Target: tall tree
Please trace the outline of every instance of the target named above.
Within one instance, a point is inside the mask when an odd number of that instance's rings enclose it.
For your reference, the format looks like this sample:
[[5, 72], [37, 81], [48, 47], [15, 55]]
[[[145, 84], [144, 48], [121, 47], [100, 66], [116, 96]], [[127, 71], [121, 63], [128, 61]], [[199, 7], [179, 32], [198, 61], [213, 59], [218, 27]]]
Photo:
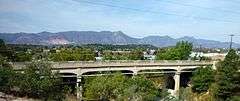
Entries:
[[216, 84], [216, 88], [214, 93], [216, 97], [219, 101], [223, 101], [229, 99], [233, 96], [240, 93], [240, 75], [238, 71], [239, 71], [239, 66], [240, 60], [239, 62], [240, 57], [237, 55], [235, 50], [231, 49], [228, 53], [224, 60], [225, 61], [220, 62], [218, 66], [217, 67]]
[[198, 68], [193, 74], [193, 77], [191, 79], [192, 85], [191, 89], [192, 87], [193, 92], [201, 93], [204, 92], [208, 91], [208, 90], [213, 82], [214, 82], [214, 71], [211, 66], [207, 66], [209, 67], [204, 67], [206, 68], [202, 67]]
[[177, 43], [175, 47], [172, 47], [168, 49], [165, 49], [161, 50], [158, 52], [157, 53], [156, 59], [159, 60], [186, 60], [188, 59], [190, 54], [191, 54], [192, 48], [192, 43], [190, 43], [186, 41], [181, 41]]
[[13, 51], [8, 48], [5, 43], [1, 38], [0, 41], [0, 55], [4, 56], [2, 57], [7, 57], [7, 59], [13, 59]]

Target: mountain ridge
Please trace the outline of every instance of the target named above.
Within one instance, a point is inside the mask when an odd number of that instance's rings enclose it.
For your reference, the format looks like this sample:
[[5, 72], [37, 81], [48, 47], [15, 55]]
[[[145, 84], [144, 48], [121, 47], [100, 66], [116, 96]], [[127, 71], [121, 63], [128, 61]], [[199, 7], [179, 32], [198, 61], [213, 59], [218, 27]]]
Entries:
[[[153, 45], [159, 47], [163, 47], [172, 46], [176, 44], [176, 42], [181, 41], [187, 41], [192, 42], [195, 47], [199, 47], [200, 45], [204, 47], [211, 48], [228, 48], [229, 46], [229, 42], [223, 42], [212, 40], [201, 39], [197, 39], [191, 36], [186, 36], [179, 38], [173, 38], [169, 36], [149, 36], [141, 38], [134, 38], [129, 36], [125, 34], [121, 31], [68, 31], [52, 33], [53, 32], [42, 31], [44, 32], [36, 33], [26, 33], [22, 32], [18, 33], [0, 33], [0, 39], [3, 39], [6, 43], [11, 44], [24, 44], [45, 45], [66, 44], [111, 44], [116, 45], [137, 44], [148, 44]], [[233, 47], [238, 48], [240, 48], [240, 44], [236, 43], [233, 43]]]

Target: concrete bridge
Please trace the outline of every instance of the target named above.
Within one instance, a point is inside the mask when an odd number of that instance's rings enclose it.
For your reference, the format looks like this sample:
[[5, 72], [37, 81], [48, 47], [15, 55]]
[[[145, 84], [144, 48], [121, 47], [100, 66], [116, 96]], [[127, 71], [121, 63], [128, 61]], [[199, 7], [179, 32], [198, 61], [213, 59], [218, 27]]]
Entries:
[[[168, 60], [154, 61], [145, 61], [139, 60], [135, 61], [84, 61], [78, 61], [58, 62], [50, 62], [52, 66], [52, 70], [54, 71], [58, 71], [62, 74], [71, 74], [69, 75], [63, 75], [63, 77], [76, 77], [77, 79], [77, 87], [81, 87], [79, 92], [77, 92], [77, 97], [81, 98], [82, 96], [82, 91], [81, 80], [83, 76], [97, 76], [106, 75], [104, 74], [93, 74], [97, 72], [118, 71], [128, 71], [128, 72], [124, 74], [130, 74], [135, 75], [139, 74], [156, 73], [172, 73], [176, 74], [173, 77], [175, 82], [174, 89], [175, 95], [179, 95], [177, 93], [180, 88], [180, 74], [184, 72], [191, 72], [195, 69], [200, 66], [213, 66], [214, 69], [215, 67], [215, 61], [200, 61], [178, 60], [172, 61]], [[22, 70], [25, 68], [26, 62], [25, 63], [15, 62], [16, 63], [12, 63], [14, 69], [17, 70]], [[162, 70], [159, 72], [150, 72], [153, 70]]]

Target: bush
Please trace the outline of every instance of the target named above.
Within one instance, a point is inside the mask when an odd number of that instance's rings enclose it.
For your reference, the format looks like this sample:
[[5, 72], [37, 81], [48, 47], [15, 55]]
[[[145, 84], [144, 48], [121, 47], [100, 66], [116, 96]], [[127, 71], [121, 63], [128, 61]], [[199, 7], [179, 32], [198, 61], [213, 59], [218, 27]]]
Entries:
[[38, 98], [46, 100], [63, 100], [65, 97], [65, 91], [61, 88], [62, 81], [58, 75], [57, 73], [53, 73], [51, 70], [51, 66], [48, 62], [44, 61], [35, 61], [27, 65], [26, 70], [25, 68], [24, 73], [21, 74], [21, 78], [19, 78], [18, 86], [20, 89], [20, 93], [27, 96], [35, 98]]
[[131, 100], [135, 101], [138, 100], [142, 101], [149, 100], [154, 100], [161, 96], [161, 95], [158, 89], [154, 86], [153, 82], [145, 78], [140, 76], [136, 76], [132, 78], [129, 78], [121, 74], [116, 74], [113, 76], [102, 76], [89, 79], [87, 81], [88, 83], [84, 86], [85, 90], [84, 95], [87, 100], [118, 100], [122, 101]]
[[12, 84], [13, 78], [15, 74], [15, 73], [10, 65], [6, 62], [6, 58], [4, 58], [4, 57], [0, 55], [0, 91], [8, 93], [9, 92], [10, 92]]

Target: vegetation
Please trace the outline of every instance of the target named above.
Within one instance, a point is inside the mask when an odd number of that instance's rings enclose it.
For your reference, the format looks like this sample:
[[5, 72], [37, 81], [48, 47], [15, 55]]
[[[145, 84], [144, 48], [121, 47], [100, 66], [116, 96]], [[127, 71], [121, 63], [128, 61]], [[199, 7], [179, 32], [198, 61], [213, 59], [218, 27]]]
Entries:
[[239, 96], [240, 92], [240, 72], [237, 71], [239, 71], [240, 59], [238, 55], [237, 55], [235, 50], [231, 49], [228, 53], [224, 60], [225, 61], [220, 62], [218, 66], [217, 66], [216, 83], [216, 88], [214, 93], [218, 101], [223, 101], [228, 100], [232, 97], [235, 96]]
[[93, 60], [91, 61], [95, 60], [95, 54], [91, 49], [87, 49], [77, 48], [75, 49], [68, 49], [62, 50], [59, 52], [53, 53], [52, 52], [49, 56], [50, 59], [54, 61], [89, 61]]
[[[127, 49], [128, 45], [119, 46], [107, 45], [102, 45], [95, 47], [95, 45], [75, 46], [54, 46], [50, 47], [25, 45], [21, 46], [11, 45], [11, 48], [0, 39], [0, 92], [9, 93], [13, 93], [19, 96], [24, 96], [36, 98], [44, 100], [65, 100], [65, 96], [67, 91], [63, 85], [63, 80], [60, 78], [59, 73], [51, 71], [51, 66], [47, 60], [56, 61], [94, 61], [97, 55], [94, 50], [103, 50], [103, 60], [143, 60], [143, 52], [144, 48], [133, 45], [130, 45]], [[151, 100], [188, 101], [193, 101], [197, 99], [199, 101], [239, 101], [240, 97], [240, 71], [239, 73], [240, 57], [232, 48], [228, 53], [224, 60], [219, 62], [215, 71], [210, 66], [206, 67], [200, 67], [194, 72], [190, 82], [191, 82], [191, 88], [184, 89], [180, 90], [180, 95], [178, 100], [168, 95], [164, 89], [163, 84], [158, 83], [165, 80], [159, 80], [160, 74], [151, 75], [153, 74], [147, 74], [140, 76], [135, 76], [131, 77], [118, 74], [111, 76], [89, 77], [86, 81], [84, 87], [84, 98], [88, 100], [125, 100], [140, 101]], [[192, 49], [192, 44], [185, 41], [177, 42], [176, 47], [164, 48], [158, 51], [156, 56], [158, 60], [188, 60]], [[14, 71], [8, 61], [18, 61], [16, 62], [32, 61], [25, 68], [24, 72], [20, 72]], [[208, 58], [201, 57], [200, 60], [208, 60]]]
[[[0, 53], [0, 92], [8, 93], [15, 92], [17, 93], [17, 95], [30, 97], [37, 98], [45, 100], [55, 100], [60, 101], [64, 99], [66, 93], [62, 86], [62, 81], [59, 76], [58, 73], [53, 73], [51, 70], [51, 65], [46, 61], [39, 60], [33, 61], [25, 67], [24, 71], [20, 72], [14, 71], [10, 64], [8, 64], [8, 59], [9, 61], [8, 55], [6, 55], [2, 56]], [[3, 50], [3, 47], [8, 47], [3, 43], [1, 43], [1, 47]], [[4, 50], [2, 54], [6, 54], [4, 52]]]
[[143, 52], [139, 49], [135, 49], [137, 50], [127, 51], [123, 51], [117, 52], [119, 51], [115, 52], [109, 51], [104, 52], [103, 57], [104, 60], [142, 60], [144, 59]]
[[192, 84], [192, 88], [193, 92], [201, 93], [206, 92], [207, 92], [211, 85], [214, 81], [214, 71], [211, 66], [207, 66], [209, 67], [204, 67], [206, 68], [202, 67], [198, 68], [193, 74], [193, 76], [191, 80]]
[[39, 61], [35, 62], [35, 61], [29, 64], [28, 65], [22, 74], [17, 78], [19, 82], [17, 82], [21, 94], [24, 94], [30, 97], [38, 98], [48, 100], [62, 100], [64, 97], [64, 93], [65, 93], [63, 88], [61, 88], [62, 81], [61, 80], [57, 73], [53, 73], [50, 69], [51, 69], [50, 63], [49, 65], [46, 61]]
[[46, 62], [44, 61], [33, 62], [29, 64], [26, 68], [23, 73], [16, 72], [9, 66], [3, 61], [1, 61], [0, 74], [0, 92], [10, 93], [11, 92], [17, 92], [17, 95], [24, 96], [32, 97], [33, 98], [37, 98], [45, 100], [57, 100], [59, 101], [64, 99], [65, 97], [65, 93], [66, 93], [65, 89], [61, 86], [62, 82], [60, 78], [57, 73], [53, 73], [50, 69], [51, 66]]
[[135, 76], [131, 78], [120, 74], [116, 74], [112, 76], [105, 76], [97, 77], [89, 79], [88, 80], [85, 87], [85, 92], [84, 94], [86, 99], [97, 100], [115, 100], [124, 101], [128, 100], [133, 101], [146, 101], [151, 100], [151, 101], [160, 97], [160, 93], [158, 89], [154, 86], [153, 82], [149, 80], [144, 77], [139, 76]]
[[178, 42], [175, 47], [170, 48], [166, 49], [159, 50], [156, 57], [157, 60], [186, 60], [188, 59], [190, 54], [191, 54], [192, 48], [192, 44], [186, 41], [180, 41], [182, 42]]
[[13, 52], [10, 48], [6, 46], [4, 41], [1, 39], [0, 40], [0, 55], [1, 55], [6, 58], [8, 59], [6, 60], [12, 60], [13, 58]]
[[157, 47], [150, 45], [138, 45], [134, 44], [124, 45], [118, 45], [102, 44], [90, 44], [86, 45], [81, 46], [84, 48], [88, 48], [101, 51], [108, 50], [117, 51], [121, 50], [122, 51], [129, 51], [139, 49], [143, 50], [152, 49], [157, 49]]
[[200, 68], [195, 72], [193, 77], [192, 78], [192, 88], [193, 92], [202, 93], [207, 92], [212, 95], [214, 95], [214, 99], [217, 101], [238, 101], [240, 97], [240, 71], [239, 73], [240, 58], [238, 54], [236, 54], [236, 51], [232, 49], [228, 51], [228, 53], [224, 60], [218, 63], [216, 72], [212, 70], [212, 69], [208, 67], [204, 68]]
[[6, 60], [7, 60], [6, 58], [0, 55], [0, 91], [2, 91], [8, 93], [9, 93], [9, 92], [11, 88], [12, 84], [11, 85], [14, 76], [15, 74], [15, 73], [12, 68], [7, 62]]
[[14, 54], [15, 56], [14, 57], [14, 61], [19, 62], [31, 61], [33, 57], [34, 56], [30, 53], [23, 52], [19, 52]]

